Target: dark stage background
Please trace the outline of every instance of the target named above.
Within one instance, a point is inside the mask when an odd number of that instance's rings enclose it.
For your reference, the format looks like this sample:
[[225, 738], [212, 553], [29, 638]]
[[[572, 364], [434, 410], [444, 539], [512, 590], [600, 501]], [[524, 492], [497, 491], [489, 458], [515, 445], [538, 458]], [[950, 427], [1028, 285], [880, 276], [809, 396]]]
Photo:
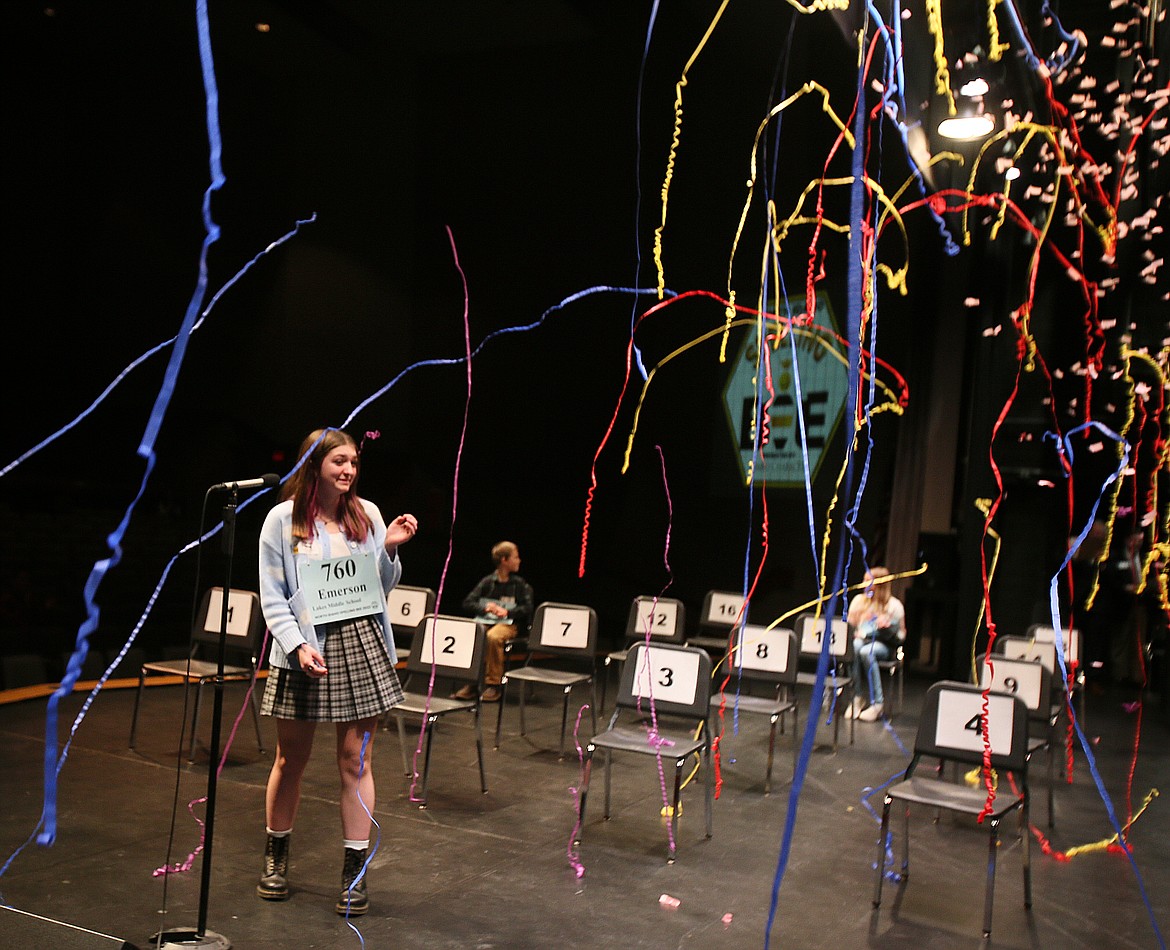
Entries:
[[[763, 506], [742, 487], [722, 391], [729, 367], [718, 364], [718, 339], [690, 351], [658, 374], [643, 409], [628, 473], [619, 472], [641, 379], [621, 399], [631, 319], [652, 301], [612, 289], [561, 302], [595, 286], [653, 288], [652, 240], [671, 137], [677, 81], [717, 5], [689, 1], [661, 10], [643, 70], [649, 3], [287, 0], [209, 5], [227, 183], [210, 201], [222, 234], [209, 253], [208, 297], [300, 219], [317, 218], [259, 260], [221, 299], [192, 339], [157, 445], [158, 462], [97, 600], [103, 615], [92, 645], [107, 654], [123, 645], [172, 558], [217, 514], [222, 496], [203, 507], [207, 485], [289, 468], [306, 431], [342, 422], [359, 404], [420, 361], [458, 361], [464, 352], [462, 271], [466, 275], [471, 346], [504, 328], [544, 321], [533, 330], [494, 337], [474, 360], [465, 438], [466, 368], [458, 362], [416, 368], [358, 414], [349, 429], [382, 433], [366, 445], [361, 490], [388, 514], [415, 511], [422, 531], [403, 553], [406, 583], [439, 587], [448, 611], [489, 567], [489, 547], [504, 536], [518, 543], [538, 599], [591, 603], [601, 613], [603, 639], [619, 638], [631, 596], [666, 591], [696, 612], [707, 588], [742, 588], [749, 538], [756, 570]], [[44, 3], [10, 2], [2, 6], [8, 163], [3, 465], [76, 417], [132, 360], [175, 334], [196, 285], [209, 151], [193, 3]], [[667, 288], [724, 293], [755, 129], [780, 92], [815, 76], [846, 115], [857, 70], [841, 17], [806, 16], [779, 4], [733, 4], [690, 75], [664, 241]], [[4, 534], [2, 655], [40, 653], [57, 676], [82, 618], [82, 585], [142, 479], [136, 452], [170, 352], [167, 348], [140, 365], [88, 418], [0, 480]], [[899, 438], [928, 400], [943, 321], [969, 320], [961, 305], [971, 283], [1013, 251], [947, 259], [931, 223], [913, 222], [909, 295], [883, 297], [882, 355], [906, 377], [913, 400], [907, 418], [881, 415], [858, 529], [878, 561], [903, 513], [891, 509]], [[776, 488], [767, 493], [770, 553], [753, 610], [767, 620], [815, 595], [817, 584], [803, 491]], [[137, 642], [146, 650], [183, 642], [195, 592], [222, 579], [223, 555], [216, 540], [177, 559]], [[812, 102], [787, 114], [774, 193], [784, 208], [821, 172], [836, 131]], [[637, 331], [647, 368], [724, 318], [718, 302], [698, 298], [670, 307]], [[1019, 554], [1023, 590], [1004, 610], [1028, 618], [1064, 540], [1060, 524], [1028, 522], [1048, 504], [1019, 495], [1022, 530], [1041, 540]], [[982, 421], [960, 396], [948, 418], [959, 469], [924, 491], [977, 497], [987, 485], [962, 486]], [[240, 587], [255, 584], [255, 537], [272, 494], [241, 511], [233, 576]], [[750, 306], [758, 296], [758, 212], [752, 212], [732, 283]], [[813, 488], [818, 545], [842, 450], [839, 431]], [[822, 289], [844, 323], [844, 238], [827, 233], [821, 241], [835, 262]], [[806, 239], [793, 238], [783, 265], [792, 296], [803, 293]], [[923, 541], [953, 563], [968, 511]], [[598, 481], [589, 518], [587, 573], [577, 577], [593, 458]], [[882, 160], [894, 182], [906, 177], [906, 159], [891, 139]], [[965, 379], [988, 377], [977, 353], [959, 361]], [[826, 215], [847, 218], [845, 193], [829, 195]], [[954, 602], [955, 572], [931, 580]], [[957, 338], [982, 340], [976, 316]]]

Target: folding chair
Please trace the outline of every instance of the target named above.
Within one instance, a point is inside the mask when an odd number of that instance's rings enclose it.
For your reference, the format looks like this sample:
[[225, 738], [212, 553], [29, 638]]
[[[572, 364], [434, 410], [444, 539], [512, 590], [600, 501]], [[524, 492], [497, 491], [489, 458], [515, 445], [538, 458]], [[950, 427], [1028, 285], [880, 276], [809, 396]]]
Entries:
[[[223, 587], [213, 587], [204, 593], [191, 634], [191, 651], [188, 658], [150, 661], [141, 665], [130, 730], [129, 748], [134, 750], [139, 711], [147, 674], [181, 676], [186, 686], [197, 685], [191, 724], [188, 761], [193, 762], [195, 757], [196, 735], [204, 686], [217, 680], [219, 667], [218, 654], [223, 618]], [[258, 667], [258, 656], [266, 629], [257, 592], [230, 589], [227, 602], [227, 628], [224, 632], [224, 655], [223, 682], [254, 682]], [[259, 714], [259, 696], [254, 688], [251, 694], [251, 704], [259, 751], [264, 753]], [[228, 657], [235, 661], [229, 665]]]
[[[420, 717], [425, 735], [424, 761], [419, 808], [427, 808], [430, 763], [434, 730], [441, 718], [456, 713], [469, 713], [473, 715], [481, 791], [487, 793], [483, 751], [480, 695], [482, 691], [485, 659], [486, 626], [470, 618], [439, 615], [421, 619], [416, 628], [408, 660], [404, 699], [389, 711], [397, 720], [405, 776], [414, 776], [414, 770], [408, 762], [404, 717], [410, 715]], [[463, 700], [438, 695], [430, 688], [433, 676], [472, 685], [476, 692], [475, 699]], [[411, 689], [421, 683], [426, 689]]]
[[712, 837], [713, 769], [711, 761], [708, 719], [711, 678], [711, 660], [707, 652], [698, 647], [637, 643], [632, 646], [623, 667], [615, 708], [606, 730], [589, 740], [585, 753], [583, 776], [578, 797], [578, 834], [574, 844], [579, 845], [582, 836], [594, 754], [599, 749], [605, 752], [605, 820], [610, 818], [612, 753], [617, 752], [643, 754], [663, 763], [674, 762], [673, 806], [670, 811], [671, 830], [669, 837], [668, 863], [675, 862], [683, 764], [693, 755], [699, 754], [703, 760], [706, 837]]
[[[1065, 669], [1072, 673], [1072, 683], [1062, 682], [1063, 692], [1067, 694], [1071, 701], [1078, 702], [1080, 724], [1085, 728], [1086, 677], [1081, 648], [1082, 642], [1080, 630], [1074, 627], [1060, 630], [1064, 648]], [[1055, 633], [1051, 625], [1033, 624], [1026, 631], [1025, 638], [1036, 643], [1052, 643], [1055, 650]], [[1049, 668], [1055, 682], [1061, 679], [1059, 666], [1055, 662], [1055, 653], [1052, 653], [1053, 665]]]
[[605, 710], [609, 671], [610, 665], [617, 664], [619, 670], [626, 657], [630, 645], [637, 641], [645, 642], [648, 638], [653, 641], [682, 644], [685, 633], [685, 608], [682, 602], [676, 599], [643, 595], [634, 598], [629, 611], [622, 649], [609, 652], [603, 659], [600, 709]]
[[702, 606], [699, 619], [699, 634], [686, 639], [687, 645], [699, 647], [719, 657], [727, 653], [732, 632], [736, 625], [746, 621], [746, 599], [742, 593], [729, 591], [711, 590], [706, 593]]
[[903, 708], [904, 700], [905, 656], [904, 641], [899, 640], [894, 648], [893, 654], [889, 659], [877, 661], [877, 665], [882, 674], [886, 676], [887, 684], [884, 690], [886, 697], [892, 697], [894, 693], [894, 684], [897, 680], [897, 704], [890, 703], [888, 698], [886, 704], [886, 716], [891, 717]]
[[[853, 659], [853, 644], [852, 631], [844, 619], [834, 618], [830, 627], [829, 664], [824, 687], [829, 698], [833, 724], [833, 752], [838, 751], [840, 719], [854, 692], [852, 673]], [[797, 617], [795, 628], [800, 645], [799, 660], [800, 669], [797, 674], [797, 685], [813, 687], [816, 679], [815, 669], [821, 653], [826, 621], [824, 616], [818, 617], [812, 612], [804, 612]], [[855, 720], [851, 718], [849, 741], [852, 746], [855, 736]], [[810, 709], [810, 716], [820, 714]]]
[[[798, 668], [799, 648], [795, 633], [788, 629], [743, 624], [738, 627], [726, 677], [719, 677], [719, 683], [728, 680], [721, 690], [713, 686], [711, 701], [712, 716], [723, 711], [725, 731], [727, 717], [743, 712], [769, 716], [770, 728], [764, 794], [770, 794], [777, 721], [791, 711], [796, 730], [800, 712], [795, 697]], [[739, 690], [742, 684], [761, 684], [771, 692], [770, 696], [743, 695]], [[799, 743], [793, 738], [793, 768], [795, 773], [799, 752]]]
[[562, 689], [563, 703], [559, 756], [563, 759], [570, 693], [574, 686], [587, 683], [590, 687], [592, 728], [596, 731], [596, 649], [598, 622], [595, 610], [587, 606], [546, 602], [538, 605], [534, 614], [529, 642], [529, 654], [523, 666], [504, 673], [501, 679], [499, 706], [496, 725], [495, 748], [499, 747], [508, 684], [514, 680], [520, 682], [519, 700], [520, 736], [526, 735], [524, 684], [543, 684]]
[[[1028, 711], [1022, 697], [995, 692], [985, 694], [981, 686], [941, 680], [928, 689], [918, 727], [912, 759], [902, 780], [886, 789], [878, 843], [873, 907], [880, 906], [885, 869], [885, 853], [892, 802], [901, 801], [905, 809], [902, 870], [904, 880], [909, 877], [909, 817], [911, 804], [977, 817], [990, 807], [984, 818], [990, 832], [983, 923], [983, 937], [990, 937], [1000, 822], [1010, 813], [1017, 810], [1023, 855], [1024, 907], [1031, 908], [1030, 836], [1028, 823], [1029, 801], [1027, 781], [1028, 749]], [[983, 765], [985, 735], [990, 745], [990, 765], [999, 773], [997, 792], [989, 805], [986, 786], [971, 787], [941, 778], [943, 762]], [[915, 774], [922, 757], [938, 759], [940, 777], [930, 778]], [[1014, 774], [1019, 790], [1014, 793], [1006, 773]]]
[[1048, 789], [1047, 799], [1049, 828], [1054, 827], [1053, 797], [1055, 784], [1054, 773], [1054, 749], [1056, 745], [1055, 726], [1061, 714], [1061, 706], [1052, 704], [1051, 695], [1052, 677], [1047, 669], [1039, 663], [993, 655], [990, 661], [984, 656], [981, 665], [980, 685], [991, 690], [1020, 696], [1028, 707], [1029, 719], [1028, 756], [1042, 750], [1047, 753]]
[[387, 596], [388, 613], [391, 621], [395, 643], [400, 652], [409, 653], [415, 631], [419, 622], [434, 612], [436, 599], [435, 590], [426, 587], [398, 585]]

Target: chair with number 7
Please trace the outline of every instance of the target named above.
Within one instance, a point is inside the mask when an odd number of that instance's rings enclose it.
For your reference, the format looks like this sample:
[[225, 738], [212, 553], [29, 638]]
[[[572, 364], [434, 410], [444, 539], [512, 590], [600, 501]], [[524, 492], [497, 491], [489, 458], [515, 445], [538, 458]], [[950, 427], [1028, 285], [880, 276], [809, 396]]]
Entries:
[[575, 844], [580, 844], [595, 751], [605, 752], [605, 820], [610, 818], [611, 765], [613, 752], [636, 753], [652, 757], [663, 772], [667, 763], [674, 764], [673, 805], [665, 804], [670, 818], [668, 864], [675, 861], [683, 766], [693, 755], [699, 755], [703, 764], [706, 837], [712, 837], [713, 772], [708, 714], [711, 686], [711, 661], [708, 652], [697, 647], [638, 643], [632, 646], [623, 667], [615, 710], [605, 731], [592, 737], [586, 748], [582, 781], [578, 796], [578, 823]]
[[591, 689], [590, 712], [594, 731], [597, 725], [596, 652], [598, 621], [594, 608], [581, 605], [545, 602], [536, 607], [529, 637], [529, 653], [524, 665], [517, 669], [505, 672], [501, 680], [495, 739], [495, 747], [499, 749], [503, 717], [509, 682], [516, 681], [520, 684], [519, 697], [520, 735], [526, 735], [525, 708], [525, 684], [542, 684], [562, 689], [563, 703], [559, 754], [563, 759], [570, 695], [574, 686], [588, 684]]
[[[927, 692], [918, 726], [913, 755], [903, 779], [886, 789], [878, 843], [873, 905], [879, 907], [886, 868], [887, 836], [892, 802], [904, 803], [902, 881], [908, 880], [910, 805], [919, 805], [982, 818], [990, 831], [982, 935], [990, 937], [1000, 822], [1014, 810], [1019, 816], [1025, 908], [1032, 905], [1030, 860], [1029, 799], [1027, 780], [1028, 748], [1028, 708], [1019, 695], [987, 691], [976, 685], [944, 681], [933, 684]], [[994, 794], [988, 792], [985, 781], [975, 787], [948, 781], [941, 776], [946, 762], [983, 766], [986, 749], [998, 779]], [[939, 760], [938, 778], [915, 774], [922, 757]]]

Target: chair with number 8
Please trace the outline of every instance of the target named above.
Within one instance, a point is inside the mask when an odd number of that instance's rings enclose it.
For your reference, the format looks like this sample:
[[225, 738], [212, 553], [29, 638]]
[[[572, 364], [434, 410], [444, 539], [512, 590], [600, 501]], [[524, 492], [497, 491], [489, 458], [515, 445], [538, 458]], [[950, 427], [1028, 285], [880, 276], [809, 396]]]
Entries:
[[[777, 725], [790, 712], [793, 717], [793, 768], [795, 776], [800, 744], [796, 737], [799, 720], [799, 707], [795, 697], [795, 688], [797, 680], [799, 648], [795, 633], [788, 628], [741, 624], [736, 631], [733, 649], [729, 654], [726, 673], [717, 677], [711, 700], [711, 715], [723, 718], [723, 728], [715, 721], [712, 730], [725, 737], [720, 744], [721, 749], [726, 741], [726, 722], [740, 713], [751, 713], [770, 717], [770, 730], [764, 789], [765, 796], [770, 794], [775, 740]], [[750, 695], [744, 690], [754, 687], [764, 689], [764, 695]]]

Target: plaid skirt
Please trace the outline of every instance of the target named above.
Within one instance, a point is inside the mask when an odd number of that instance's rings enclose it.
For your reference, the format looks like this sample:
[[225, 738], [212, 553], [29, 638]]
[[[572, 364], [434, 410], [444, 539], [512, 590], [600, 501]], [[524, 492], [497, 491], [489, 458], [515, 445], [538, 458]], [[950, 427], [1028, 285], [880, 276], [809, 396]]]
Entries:
[[279, 718], [321, 722], [351, 722], [382, 715], [405, 697], [387, 650], [379, 625], [369, 616], [325, 625], [324, 656], [328, 673], [324, 678], [313, 678], [300, 669], [270, 668], [261, 706], [261, 713]]

